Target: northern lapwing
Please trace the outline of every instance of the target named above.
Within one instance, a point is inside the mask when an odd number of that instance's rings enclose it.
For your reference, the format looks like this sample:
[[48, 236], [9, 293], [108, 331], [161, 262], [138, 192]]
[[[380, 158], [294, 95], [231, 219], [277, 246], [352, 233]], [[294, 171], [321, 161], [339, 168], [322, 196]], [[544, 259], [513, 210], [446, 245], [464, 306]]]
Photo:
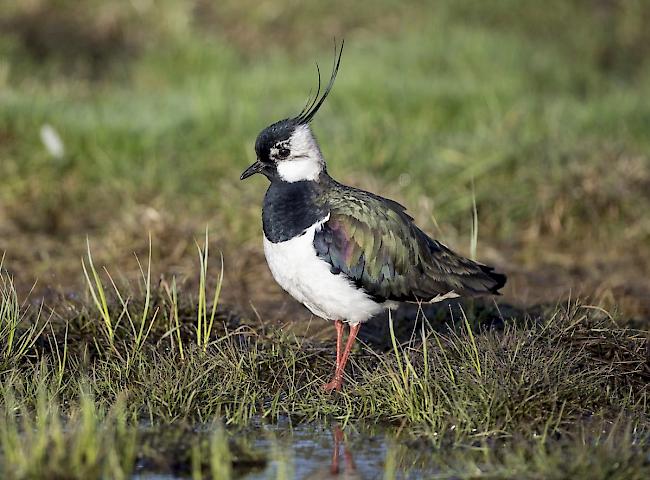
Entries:
[[[329, 82], [320, 96], [320, 76], [316, 95], [297, 116], [279, 121], [262, 130], [255, 142], [257, 160], [241, 174], [242, 180], [260, 172], [271, 182], [264, 197], [262, 213], [265, 257], [274, 278], [280, 286], [317, 316], [335, 322], [337, 337], [336, 366], [332, 380], [322, 387], [327, 391], [340, 390], [347, 360], [361, 324], [385, 309], [395, 307], [398, 302], [434, 302], [449, 298], [497, 294], [506, 281], [506, 276], [495, 272], [493, 268], [460, 256], [422, 231], [399, 203], [372, 193], [338, 183], [328, 174], [323, 154], [309, 125], [332, 89], [339, 68], [343, 47], [342, 43], [334, 64]], [[349, 336], [343, 348], [343, 330], [346, 322], [349, 326]]]

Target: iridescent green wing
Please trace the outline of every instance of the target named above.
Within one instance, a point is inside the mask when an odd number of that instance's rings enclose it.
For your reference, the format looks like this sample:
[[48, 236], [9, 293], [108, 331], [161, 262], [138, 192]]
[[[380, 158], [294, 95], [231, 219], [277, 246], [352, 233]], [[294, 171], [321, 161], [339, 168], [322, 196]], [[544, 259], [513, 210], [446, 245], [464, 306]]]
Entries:
[[330, 211], [330, 218], [315, 235], [314, 246], [319, 257], [329, 263], [333, 273], [343, 273], [375, 299], [405, 301], [427, 300], [453, 292], [459, 295], [475, 295], [495, 292], [506, 281], [490, 268], [459, 256], [440, 243], [430, 238], [416, 226], [403, 207], [396, 202], [359, 190], [339, 185], [326, 193]]

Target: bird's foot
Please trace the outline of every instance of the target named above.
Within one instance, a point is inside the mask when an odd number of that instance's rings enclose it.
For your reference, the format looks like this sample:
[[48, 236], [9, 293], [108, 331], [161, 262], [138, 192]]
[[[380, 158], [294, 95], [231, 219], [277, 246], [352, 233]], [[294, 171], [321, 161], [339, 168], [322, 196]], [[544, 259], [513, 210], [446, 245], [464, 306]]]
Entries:
[[326, 393], [330, 393], [333, 391], [340, 391], [342, 386], [342, 379], [338, 378], [334, 378], [329, 382], [325, 384], [321, 387]]

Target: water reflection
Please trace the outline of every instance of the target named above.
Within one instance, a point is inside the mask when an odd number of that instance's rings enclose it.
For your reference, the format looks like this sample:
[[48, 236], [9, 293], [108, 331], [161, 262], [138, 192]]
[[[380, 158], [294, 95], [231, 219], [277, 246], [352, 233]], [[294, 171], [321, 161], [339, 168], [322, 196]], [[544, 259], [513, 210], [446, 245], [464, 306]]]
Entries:
[[[337, 478], [344, 479], [361, 479], [363, 478], [357, 471], [352, 453], [345, 441], [345, 434], [339, 425], [335, 424], [331, 429], [332, 441], [332, 456], [330, 465], [326, 467], [321, 467], [316, 469], [303, 478], [312, 480]], [[341, 460], [341, 449], [344, 457]]]
[[[232, 464], [232, 478], [251, 480], [274, 479], [337, 479], [422, 478], [431, 473], [431, 451], [427, 448], [406, 447], [406, 436], [392, 428], [360, 424], [342, 426], [338, 424], [312, 423], [294, 425], [285, 418], [272, 425], [259, 421], [242, 430], [229, 432], [229, 453]], [[195, 468], [200, 467], [203, 478], [210, 478], [210, 468], [211, 450], [206, 447], [197, 463], [193, 457], [192, 445], [209, 446], [213, 426], [188, 430], [184, 436], [178, 432], [178, 428], [170, 427], [168, 436], [165, 429], [154, 429], [141, 435], [146, 455], [138, 460], [133, 480], [168, 480], [192, 477]]]
[[284, 425], [266, 426], [268, 436], [259, 436], [254, 443], [257, 448], [268, 451], [275, 450], [281, 454], [281, 458], [274, 458], [263, 471], [249, 472], [241, 477], [250, 480], [277, 478], [278, 471], [290, 471], [289, 478], [304, 479], [369, 479], [382, 478], [384, 474], [384, 461], [390, 436], [384, 429], [356, 426], [343, 429], [340, 425], [306, 424], [292, 426]]

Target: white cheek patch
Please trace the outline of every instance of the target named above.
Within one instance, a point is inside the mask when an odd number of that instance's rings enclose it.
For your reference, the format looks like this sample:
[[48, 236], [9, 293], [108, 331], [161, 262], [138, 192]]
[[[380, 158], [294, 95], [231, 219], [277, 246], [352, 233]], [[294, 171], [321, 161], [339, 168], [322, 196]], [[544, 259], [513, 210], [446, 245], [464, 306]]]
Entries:
[[299, 159], [282, 161], [277, 164], [277, 170], [278, 174], [282, 180], [288, 182], [307, 181], [316, 181], [318, 178], [322, 170], [322, 165], [320, 161], [309, 158], [303, 158]]
[[318, 178], [323, 168], [324, 162], [322, 155], [314, 137], [307, 125], [303, 125], [296, 128], [289, 140], [287, 147], [291, 152], [290, 157], [285, 160], [280, 160], [277, 164], [277, 170], [279, 175], [282, 180], [288, 182], [307, 181], [316, 181]]
[[300, 125], [295, 129], [290, 138], [290, 143], [292, 152], [297, 155], [318, 154], [320, 157], [320, 152], [309, 126], [305, 125]]

